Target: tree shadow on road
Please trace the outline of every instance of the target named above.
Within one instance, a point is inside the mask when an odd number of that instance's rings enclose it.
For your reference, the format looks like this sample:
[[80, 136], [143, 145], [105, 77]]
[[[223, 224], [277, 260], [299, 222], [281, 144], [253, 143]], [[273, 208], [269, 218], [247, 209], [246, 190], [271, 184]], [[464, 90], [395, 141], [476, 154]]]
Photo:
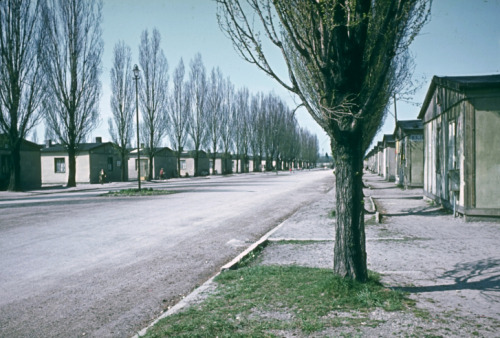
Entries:
[[426, 286], [396, 287], [393, 289], [411, 293], [435, 292], [446, 291], [469, 290], [475, 290], [480, 291], [483, 296], [490, 299], [494, 299], [500, 302], [500, 259], [496, 258], [490, 258], [482, 260], [464, 263], [460, 263], [455, 265], [454, 269], [447, 271], [437, 278], [440, 279], [453, 280], [453, 283], [441, 284]]

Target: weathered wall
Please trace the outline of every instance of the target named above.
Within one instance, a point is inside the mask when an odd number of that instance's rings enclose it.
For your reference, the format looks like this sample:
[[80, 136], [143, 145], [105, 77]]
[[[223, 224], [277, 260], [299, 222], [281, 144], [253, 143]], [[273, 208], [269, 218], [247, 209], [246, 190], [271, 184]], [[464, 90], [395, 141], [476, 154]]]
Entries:
[[407, 166], [409, 181], [407, 185], [413, 187], [419, 187], [423, 186], [423, 171], [424, 167], [423, 160], [423, 135], [411, 135], [407, 144], [409, 148], [410, 152], [410, 161], [407, 161]]
[[395, 160], [396, 162], [395, 155], [395, 147], [385, 147], [384, 150], [385, 167], [384, 170], [384, 179], [385, 179], [389, 181], [394, 181], [395, 179]]
[[494, 111], [481, 111], [477, 110], [475, 116], [476, 133], [475, 150], [476, 173], [475, 177], [476, 193], [476, 208], [500, 208], [500, 110]]
[[20, 155], [21, 167], [21, 189], [33, 189], [41, 187], [41, 164], [40, 151], [21, 151]]

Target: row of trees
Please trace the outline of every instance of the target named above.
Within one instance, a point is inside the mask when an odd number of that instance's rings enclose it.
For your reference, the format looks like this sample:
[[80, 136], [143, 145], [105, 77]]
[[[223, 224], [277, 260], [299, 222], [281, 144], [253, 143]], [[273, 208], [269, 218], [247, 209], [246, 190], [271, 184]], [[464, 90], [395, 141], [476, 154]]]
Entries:
[[[281, 99], [273, 94], [251, 94], [247, 88], [235, 89], [229, 78], [225, 78], [219, 68], [215, 67], [208, 73], [203, 63], [201, 54], [197, 54], [190, 62], [187, 71], [182, 57], [173, 72], [172, 87], [169, 89], [168, 62], [160, 46], [161, 38], [160, 33], [155, 28], [151, 35], [146, 29], [142, 34], [139, 49], [139, 64], [142, 71], [138, 84], [140, 109], [142, 113], [141, 133], [141, 141], [145, 146], [142, 151], [151, 161], [167, 136], [172, 147], [177, 153], [177, 172], [180, 172], [180, 158], [182, 150], [187, 147], [194, 149], [196, 169], [200, 150], [210, 151], [214, 163], [217, 153], [222, 153], [226, 158], [233, 152], [239, 160], [246, 162], [250, 154], [259, 159], [266, 159], [270, 170], [273, 160], [279, 167], [283, 161], [290, 162], [300, 158], [314, 163], [318, 152], [317, 137], [299, 127], [293, 113]], [[132, 65], [131, 48], [121, 41], [115, 45], [111, 75], [112, 93], [111, 104], [113, 115], [108, 121], [110, 134], [113, 140], [119, 147], [124, 162], [134, 134], [133, 117], [135, 109], [134, 80], [131, 74]], [[149, 177], [153, 177], [152, 166], [149, 166]], [[231, 169], [223, 168], [223, 174]], [[245, 168], [235, 168], [241, 172]], [[123, 179], [127, 173], [122, 172]]]
[[[68, 186], [76, 186], [76, 156], [79, 143], [84, 142], [90, 132], [99, 125], [100, 78], [103, 47], [101, 26], [102, 0], [6, 0], [0, 2], [0, 130], [7, 135], [11, 152], [9, 190], [20, 190], [20, 144], [41, 120], [45, 119], [48, 135], [57, 139], [68, 150]], [[292, 161], [299, 153], [316, 154], [317, 150], [307, 150], [306, 144], [314, 144], [314, 136], [299, 128], [293, 115], [283, 102], [274, 95], [251, 95], [246, 88], [235, 90], [229, 79], [225, 79], [218, 67], [207, 73], [200, 54], [195, 56], [186, 71], [182, 58], [173, 73], [172, 88], [169, 90], [168, 62], [160, 46], [161, 40], [160, 34], [156, 29], [150, 34], [147, 30], [142, 33], [139, 48], [139, 107], [142, 113], [141, 138], [147, 156], [152, 160], [156, 150], [168, 136], [171, 146], [179, 152], [178, 165], [180, 167], [180, 152], [187, 146], [194, 148], [196, 154], [203, 149], [214, 153], [223, 151], [226, 155], [233, 151], [243, 158], [251, 154], [277, 161]], [[131, 49], [123, 41], [115, 45], [111, 75], [112, 96], [111, 105], [113, 116], [109, 122], [110, 134], [122, 153], [123, 164], [133, 136], [135, 102], [134, 79], [132, 72]]]

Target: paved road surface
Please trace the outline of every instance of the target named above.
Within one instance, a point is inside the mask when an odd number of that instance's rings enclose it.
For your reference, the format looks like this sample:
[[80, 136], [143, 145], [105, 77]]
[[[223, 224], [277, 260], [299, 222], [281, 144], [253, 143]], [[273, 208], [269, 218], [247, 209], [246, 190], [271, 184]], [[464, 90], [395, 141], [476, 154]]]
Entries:
[[333, 177], [330, 171], [305, 171], [292, 174], [254, 174], [198, 179], [171, 180], [167, 183], [149, 184], [155, 188], [166, 187], [180, 193], [166, 196], [115, 198], [99, 197], [103, 189], [118, 188], [132, 184], [91, 185], [82, 190], [58, 193], [56, 189], [49, 194], [1, 194], [0, 200], [0, 337], [67, 337], [71, 336], [120, 337], [131, 336], [187, 293], [217, 272], [219, 268], [300, 207], [324, 197], [333, 184]]

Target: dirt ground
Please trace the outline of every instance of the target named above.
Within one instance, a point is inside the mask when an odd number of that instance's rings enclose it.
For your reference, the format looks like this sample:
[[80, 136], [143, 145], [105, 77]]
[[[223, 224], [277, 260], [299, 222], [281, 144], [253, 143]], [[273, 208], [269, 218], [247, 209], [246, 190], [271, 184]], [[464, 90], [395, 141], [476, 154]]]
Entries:
[[[362, 336], [415, 335], [469, 336], [500, 337], [500, 251], [498, 243], [500, 236], [500, 224], [488, 222], [464, 222], [463, 218], [454, 218], [452, 214], [443, 210], [429, 201], [422, 200], [422, 189], [403, 190], [375, 175], [367, 173], [364, 181], [370, 188], [365, 190], [365, 196], [371, 196], [381, 215], [381, 223], [375, 223], [375, 215], [367, 215], [366, 231], [368, 264], [369, 269], [382, 274], [382, 281], [386, 286], [408, 292], [417, 302], [417, 307], [426, 311], [426, 315], [418, 316], [412, 314], [397, 312], [374, 311], [371, 315], [372, 319], [383, 320], [377, 328], [361, 328]], [[270, 239], [278, 242], [267, 247], [263, 252], [261, 264], [295, 264], [304, 266], [330, 268], [333, 264], [333, 221], [326, 216], [333, 209], [334, 195], [333, 189], [326, 197], [307, 208], [302, 209], [283, 223]], [[342, 333], [358, 334], [357, 329], [343, 327], [334, 332], [322, 332], [321, 335], [338, 335]], [[280, 239], [293, 239], [307, 241], [302, 244], [280, 244]]]
[[[367, 198], [371, 197], [381, 215], [381, 223], [375, 222], [375, 215], [367, 214], [366, 219], [366, 228], [368, 264], [369, 269], [382, 274], [382, 282], [388, 287], [405, 291], [416, 301], [417, 310], [408, 312], [387, 312], [383, 310], [374, 310], [370, 315], [370, 319], [380, 321], [379, 326], [341, 327], [322, 332], [316, 336], [333, 336], [350, 335], [368, 337], [407, 336], [500, 337], [500, 250], [498, 246], [500, 235], [500, 223], [476, 222], [467, 222], [423, 199], [421, 189], [403, 190], [373, 174], [365, 173], [364, 180], [368, 188], [364, 190]], [[333, 265], [333, 240], [334, 236], [333, 219], [327, 215], [334, 207], [334, 191], [332, 188], [322, 199], [302, 208], [281, 224], [269, 238], [270, 243], [259, 256], [259, 264], [276, 265], [294, 265], [329, 268]], [[301, 336], [301, 332], [281, 332], [282, 337]], [[335, 316], [351, 316], [357, 314], [336, 312]], [[196, 295], [191, 299], [187, 299], [186, 304], [196, 301]], [[215, 286], [208, 284], [203, 287], [209, 290]]]

